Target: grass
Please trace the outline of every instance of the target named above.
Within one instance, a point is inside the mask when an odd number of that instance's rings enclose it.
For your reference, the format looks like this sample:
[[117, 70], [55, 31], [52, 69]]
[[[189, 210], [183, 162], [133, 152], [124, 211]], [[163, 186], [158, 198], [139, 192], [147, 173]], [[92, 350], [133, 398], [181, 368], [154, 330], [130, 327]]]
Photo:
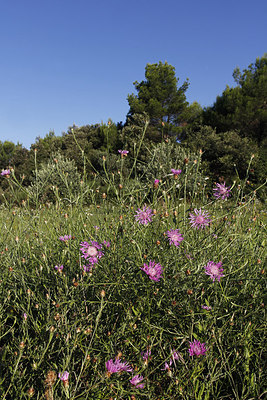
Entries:
[[[263, 399], [266, 392], [266, 369], [264, 365], [264, 350], [266, 326], [264, 298], [266, 283], [264, 270], [265, 250], [265, 213], [253, 192], [244, 196], [244, 185], [233, 187], [232, 197], [225, 201], [208, 198], [202, 186], [193, 199], [186, 196], [186, 187], [176, 189], [177, 182], [170, 176], [155, 190], [137, 183], [128, 190], [128, 182], [120, 181], [123, 188], [114, 187], [115, 196], [103, 195], [94, 187], [94, 196], [90, 206], [84, 206], [79, 200], [67, 206], [61, 201], [46, 205], [39, 204], [32, 209], [27, 202], [19, 207], [14, 204], [3, 206], [0, 211], [1, 236], [0, 243], [0, 266], [1, 270], [0, 291], [0, 399], [106, 399], [201, 400], [229, 399], [250, 400]], [[110, 242], [110, 247], [103, 247], [104, 254], [91, 271], [85, 272], [82, 267], [84, 263], [80, 249], [81, 241]], [[188, 214], [200, 206], [209, 213], [212, 223], [204, 229], [197, 230], [191, 227]], [[157, 282], [152, 281], [141, 269], [150, 259], [164, 266], [162, 278]], [[106, 361], [117, 358], [132, 365], [133, 372], [107, 373]], [[210, 260], [222, 263], [224, 270], [222, 280], [213, 282], [204, 267]], [[145, 204], [155, 210], [151, 223], [140, 225], [135, 218], [136, 210]], [[189, 344], [195, 339], [206, 344], [207, 353], [198, 357], [189, 355]], [[178, 248], [169, 244], [165, 231], [178, 228], [184, 239]], [[143, 376], [144, 389], [136, 388], [129, 380], [138, 373]], [[178, 353], [178, 360], [165, 370], [165, 363], [169, 364], [174, 350]], [[68, 381], [58, 379], [58, 373], [69, 372]], [[71, 235], [71, 239], [65, 242], [58, 240], [61, 235]], [[151, 352], [146, 361], [142, 358], [145, 351]], [[56, 265], [64, 265], [62, 272], [55, 269]], [[187, 177], [180, 174], [180, 181], [186, 182]], [[202, 309], [203, 305], [211, 307], [209, 311]]]

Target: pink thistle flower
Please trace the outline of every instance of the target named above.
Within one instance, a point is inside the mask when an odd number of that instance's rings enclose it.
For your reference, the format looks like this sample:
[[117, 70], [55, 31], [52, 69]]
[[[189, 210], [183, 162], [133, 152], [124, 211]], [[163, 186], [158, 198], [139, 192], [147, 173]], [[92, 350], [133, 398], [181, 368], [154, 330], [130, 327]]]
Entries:
[[201, 305], [201, 308], [207, 310], [205, 311], [209, 311], [213, 308], [211, 306], [203, 305]]
[[136, 212], [135, 218], [139, 223], [140, 224], [146, 225], [150, 222], [152, 221], [153, 213], [152, 209], [151, 209], [148, 207], [144, 206], [142, 210], [139, 208]]
[[189, 350], [189, 355], [192, 356], [196, 355], [198, 358], [201, 355], [205, 355], [206, 351], [207, 351], [206, 344], [196, 340], [196, 338], [193, 342], [189, 342], [190, 345]]
[[181, 169], [175, 170], [177, 169], [171, 169], [171, 173], [173, 174], [175, 179], [179, 178], [178, 177], [178, 175], [180, 175], [182, 171]]
[[148, 349], [147, 351], [143, 352], [141, 352], [141, 355], [144, 361], [147, 361], [149, 357], [151, 354], [151, 350]]
[[69, 377], [69, 372], [65, 371], [63, 373], [59, 373], [58, 375], [59, 379], [63, 381], [63, 382], [67, 382]]
[[119, 358], [116, 358], [114, 362], [112, 359], [108, 360], [105, 364], [108, 374], [109, 375], [111, 375], [113, 373], [117, 373], [122, 371], [131, 372], [133, 371], [133, 368], [126, 362], [121, 362]]
[[125, 157], [128, 155], [129, 151], [125, 150], [118, 150], [118, 151], [121, 155], [122, 159], [125, 155]]
[[155, 281], [159, 281], [160, 278], [162, 278], [161, 273], [162, 275], [163, 270], [162, 266], [158, 263], [155, 263], [155, 261], [151, 261], [150, 259], [148, 266], [145, 262], [142, 269], [140, 266], [140, 269], [144, 271], [147, 274], [151, 280]]
[[176, 230], [170, 230], [165, 233], [169, 236], [168, 237], [170, 245], [176, 245], [174, 246], [179, 247], [180, 244], [184, 239], [178, 229], [174, 229]]
[[81, 248], [80, 249], [83, 254], [82, 257], [83, 258], [88, 262], [89, 262], [89, 266], [87, 267], [92, 268], [95, 264], [99, 263], [98, 262], [104, 254], [101, 250], [103, 246], [103, 245], [95, 241], [90, 241], [90, 243], [86, 242], [84, 242], [80, 243]]
[[154, 182], [153, 186], [155, 187], [153, 188], [157, 188], [159, 184], [160, 180], [159, 182], [159, 179], [155, 179]]
[[143, 379], [144, 379], [142, 375], [135, 375], [130, 381], [130, 383], [136, 387], [136, 388], [143, 389], [145, 385], [139, 383], [143, 381]]
[[171, 369], [171, 367], [173, 363], [172, 359], [170, 359], [169, 365], [166, 361], [164, 364], [164, 368], [160, 369], [163, 371], [167, 370], [168, 371], [172, 370]]
[[214, 283], [215, 279], [220, 282], [221, 277], [225, 276], [221, 273], [225, 270], [222, 267], [222, 263], [220, 262], [216, 264], [212, 261], [209, 261], [207, 265], [203, 268], [205, 268], [205, 273], [211, 277]]
[[108, 360], [105, 364], [107, 371], [109, 374], [116, 373], [120, 371], [120, 366], [119, 368], [118, 361], [120, 361], [116, 359], [115, 362], [111, 359], [109, 360]]
[[220, 199], [221, 198], [223, 200], [228, 199], [226, 198], [230, 197], [231, 193], [230, 187], [226, 187], [225, 182], [222, 184], [216, 183], [216, 188], [213, 189], [214, 193], [213, 194], [216, 199]]
[[71, 239], [71, 235], [63, 235], [65, 236], [60, 236], [59, 239], [61, 241], [65, 242], [65, 243], [69, 240]]
[[54, 267], [57, 271], [62, 272], [62, 271], [64, 267], [63, 265], [57, 265]]
[[194, 214], [192, 213], [188, 214], [190, 215], [190, 222], [192, 227], [198, 229], [200, 228], [203, 229], [207, 226], [208, 226], [211, 221], [211, 220], [207, 211], [202, 211], [201, 208], [199, 210], [195, 209], [194, 210]]
[[1, 175], [2, 176], [4, 176], [9, 177], [11, 172], [10, 173], [10, 169], [4, 169], [6, 170], [2, 170]]

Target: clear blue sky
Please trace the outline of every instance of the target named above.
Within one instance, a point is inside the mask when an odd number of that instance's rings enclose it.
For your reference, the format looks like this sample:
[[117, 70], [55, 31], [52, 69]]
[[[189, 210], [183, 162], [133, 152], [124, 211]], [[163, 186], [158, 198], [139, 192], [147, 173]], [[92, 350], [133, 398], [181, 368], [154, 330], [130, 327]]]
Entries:
[[124, 121], [128, 110], [127, 94], [134, 92], [133, 81], [143, 81], [146, 63], [166, 62], [175, 67], [180, 85], [188, 77], [191, 84], [186, 96], [189, 102], [197, 101], [203, 106], [211, 105], [227, 85], [234, 86], [232, 73], [236, 65], [243, 69], [267, 52], [267, 0], [243, 0], [107, 0], [0, 0], [0, 140], [18, 141], [28, 148], [38, 135], [42, 137], [52, 129], [58, 136], [74, 123], [79, 126], [107, 121], [109, 117], [115, 122]]

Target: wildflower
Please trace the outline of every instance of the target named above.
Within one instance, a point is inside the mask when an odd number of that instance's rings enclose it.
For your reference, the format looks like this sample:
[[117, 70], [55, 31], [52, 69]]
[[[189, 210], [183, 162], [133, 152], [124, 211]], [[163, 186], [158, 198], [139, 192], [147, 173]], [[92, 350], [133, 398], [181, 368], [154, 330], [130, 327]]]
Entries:
[[140, 266], [140, 269], [144, 271], [149, 277], [151, 280], [155, 281], [159, 281], [159, 280], [162, 276], [161, 277], [162, 271], [162, 267], [159, 263], [155, 263], [155, 261], [151, 261], [150, 259], [148, 266], [145, 262], [142, 269]]
[[201, 305], [201, 308], [206, 310], [209, 311], [213, 308], [210, 306], [205, 305]]
[[176, 245], [174, 246], [179, 247], [180, 243], [184, 239], [180, 233], [178, 229], [174, 229], [176, 230], [170, 230], [165, 233], [167, 234], [169, 241], [170, 245]]
[[114, 362], [112, 359], [111, 359], [106, 362], [105, 365], [107, 369], [108, 375], [111, 375], [112, 373], [116, 373], [124, 371], [128, 372], [132, 372], [133, 369], [132, 368], [127, 362], [121, 362], [119, 358], [116, 358]]
[[10, 175], [10, 169], [4, 169], [6, 170], [2, 170], [1, 175], [4, 176], [9, 177]]
[[140, 224], [146, 225], [150, 222], [152, 221], [153, 213], [151, 208], [144, 206], [142, 210], [139, 208], [136, 212], [135, 218], [139, 223]]
[[103, 245], [95, 241], [90, 241], [90, 243], [89, 243], [85, 241], [85, 242], [80, 243], [81, 247], [80, 249], [83, 254], [82, 256], [85, 260], [89, 262], [89, 269], [93, 267], [94, 265], [98, 263], [98, 262], [104, 254], [101, 250], [103, 246]]
[[231, 193], [230, 187], [226, 187], [225, 182], [222, 184], [216, 183], [216, 188], [213, 189], [214, 193], [213, 194], [216, 199], [220, 199], [224, 200], [229, 197], [230, 197]]
[[159, 182], [159, 179], [155, 179], [154, 182], [153, 186], [155, 187], [153, 188], [157, 188], [159, 184], [160, 180]]
[[174, 175], [174, 179], [177, 179], [178, 177], [178, 175], [180, 175], [182, 171], [181, 169], [175, 170], [177, 169], [171, 169], [172, 174]]
[[202, 342], [198, 341], [196, 339], [192, 342], [189, 342], [190, 345], [189, 350], [189, 355], [192, 356], [196, 355], [198, 358], [201, 355], [205, 355], [205, 354], [207, 350], [205, 343], [200, 343]]
[[63, 235], [65, 236], [61, 236], [60, 235], [59, 240], [62, 241], [66, 243], [70, 238], [71, 240], [71, 235]]
[[105, 240], [104, 239], [103, 244], [104, 246], [108, 248], [110, 247], [110, 242]]
[[214, 283], [215, 279], [216, 279], [220, 282], [221, 277], [225, 276], [221, 273], [225, 270], [222, 267], [222, 263], [220, 262], [216, 264], [212, 261], [209, 261], [207, 265], [205, 267], [205, 273], [208, 275], [210, 275]]
[[119, 150], [117, 151], [121, 154], [121, 158], [123, 158], [125, 156], [126, 157], [129, 152], [130, 151], [124, 150]]
[[171, 367], [171, 366], [173, 362], [174, 361], [170, 360], [169, 365], [166, 361], [164, 364], [164, 368], [160, 369], [162, 370], [166, 370], [170, 371]]
[[143, 381], [143, 379], [144, 379], [142, 375], [135, 375], [130, 381], [130, 383], [136, 387], [136, 388], [143, 389], [145, 385], [139, 383]]
[[211, 221], [211, 220], [207, 211], [202, 211], [201, 208], [199, 210], [195, 209], [194, 210], [194, 214], [192, 213], [188, 214], [190, 215], [190, 222], [192, 227], [197, 229], [202, 228], [202, 229], [209, 225], [209, 224]]
[[62, 272], [62, 271], [64, 267], [63, 265], [58, 265], [60, 266], [56, 265], [55, 268], [57, 271]]
[[59, 373], [58, 375], [59, 379], [63, 381], [63, 382], [67, 382], [69, 377], [69, 372], [65, 371], [63, 373]]
[[181, 358], [181, 356], [179, 352], [175, 352], [177, 351], [173, 349], [172, 350], [171, 356], [174, 362], [176, 361], [174, 360], [180, 360]]
[[149, 357], [151, 354], [151, 350], [148, 349], [147, 351], [143, 352], [141, 352], [141, 355], [144, 361], [147, 361]]
[[23, 315], [24, 320], [27, 320], [27, 314], [25, 312]]

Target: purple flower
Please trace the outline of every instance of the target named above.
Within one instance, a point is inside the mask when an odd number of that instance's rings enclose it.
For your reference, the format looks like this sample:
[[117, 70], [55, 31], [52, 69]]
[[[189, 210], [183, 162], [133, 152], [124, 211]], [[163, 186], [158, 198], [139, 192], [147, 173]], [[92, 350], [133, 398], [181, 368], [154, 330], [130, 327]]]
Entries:
[[69, 376], [69, 372], [65, 371], [63, 373], [59, 373], [58, 375], [59, 379], [63, 381], [64, 382], [68, 381]]
[[70, 239], [71, 239], [72, 236], [70, 235], [63, 235], [65, 236], [61, 236], [60, 235], [59, 240], [66, 242]]
[[2, 176], [6, 176], [9, 177], [10, 173], [10, 169], [4, 169], [6, 170], [2, 170], [1, 174]]
[[217, 198], [215, 199], [220, 199], [224, 200], [229, 197], [230, 197], [231, 193], [230, 187], [225, 187], [225, 182], [222, 184], [216, 183], [216, 188], [213, 189], [214, 193], [212, 194]]
[[91, 240], [90, 243], [86, 242], [87, 241], [80, 243], [81, 248], [80, 249], [83, 255], [82, 256], [88, 263], [89, 261], [89, 265], [85, 266], [92, 270], [93, 266], [98, 263], [98, 262], [104, 254], [101, 250], [103, 246], [103, 245]]
[[103, 244], [104, 246], [108, 248], [110, 247], [110, 242], [105, 240], [104, 239]]
[[182, 171], [181, 169], [175, 170], [177, 169], [171, 169], [172, 174], [173, 174], [175, 179], [177, 179], [178, 175], [180, 175]]
[[136, 387], [136, 388], [143, 389], [145, 385], [139, 383], [143, 381], [143, 379], [144, 379], [142, 375], [135, 375], [130, 381], [130, 383]]
[[174, 360], [181, 360], [182, 358], [182, 357], [179, 352], [175, 352], [177, 351], [173, 349], [172, 350], [171, 356], [174, 362], [176, 361]]
[[160, 180], [159, 182], [159, 179], [155, 179], [154, 182], [153, 186], [155, 187], [153, 188], [157, 188], [159, 184]]
[[129, 152], [130, 151], [125, 150], [118, 150], [118, 151], [121, 155], [122, 159], [125, 155], [126, 157]]
[[27, 320], [27, 313], [24, 313], [23, 316], [24, 320]]
[[213, 308], [210, 306], [205, 305], [201, 305], [201, 308], [206, 310], [209, 311]]
[[189, 350], [189, 355], [192, 356], [196, 355], [198, 357], [205, 354], [207, 350], [205, 343], [200, 343], [202, 342], [198, 341], [196, 339], [192, 342], [189, 342], [190, 345]]
[[174, 246], [179, 247], [180, 244], [184, 239], [180, 233], [178, 229], [174, 229], [176, 230], [170, 230], [165, 233], [169, 236], [168, 237], [170, 245], [176, 245]]
[[169, 371], [173, 362], [174, 361], [170, 360], [169, 365], [166, 361], [164, 364], [164, 368], [160, 369], [163, 370], [168, 370]]
[[148, 208], [150, 207], [143, 206], [143, 208], [141, 211], [140, 207], [136, 212], [135, 218], [139, 223], [140, 224], [146, 225], [150, 222], [152, 221], [153, 214], [152, 209]]
[[144, 271], [149, 277], [151, 280], [156, 281], [160, 281], [158, 280], [162, 277], [161, 275], [163, 270], [162, 266], [158, 263], [155, 263], [155, 261], [151, 261], [150, 259], [148, 266], [145, 262], [142, 269], [140, 266], [140, 269]]
[[205, 273], [211, 277], [214, 283], [215, 279], [216, 279], [220, 282], [221, 277], [225, 276], [221, 273], [225, 270], [222, 267], [222, 263], [220, 262], [216, 264], [212, 261], [209, 261], [207, 265], [205, 267]]
[[202, 229], [209, 225], [209, 224], [211, 221], [211, 220], [207, 211], [202, 211], [201, 208], [199, 210], [195, 209], [194, 210], [194, 214], [192, 213], [188, 214], [190, 215], [190, 222], [192, 227], [197, 229], [202, 228]]
[[141, 355], [144, 361], [147, 361], [149, 357], [151, 354], [151, 350], [148, 349], [147, 351], [143, 352], [141, 352]]
[[64, 267], [63, 265], [57, 265], [54, 267], [57, 271], [62, 272], [62, 271]]
[[109, 375], [111, 375], [113, 373], [117, 373], [122, 371], [131, 372], [132, 372], [133, 369], [132, 368], [127, 362], [121, 362], [119, 358], [116, 358], [114, 362], [112, 359], [108, 360], [105, 364], [108, 374]]

